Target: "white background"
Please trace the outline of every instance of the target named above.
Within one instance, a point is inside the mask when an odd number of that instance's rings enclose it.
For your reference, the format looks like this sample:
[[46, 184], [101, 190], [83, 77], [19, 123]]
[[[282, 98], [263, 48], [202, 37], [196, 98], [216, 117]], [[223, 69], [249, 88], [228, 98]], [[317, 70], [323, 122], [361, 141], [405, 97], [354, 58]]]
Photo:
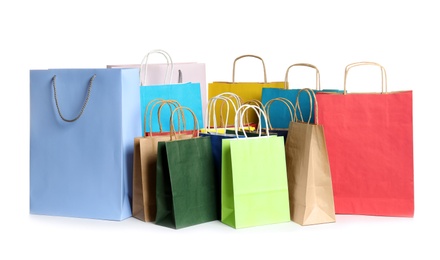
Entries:
[[[436, 1], [389, 1], [385, 0], [353, 1], [336, 0], [330, 1], [231, 1], [165, 0], [83, 1], [18, 1], [0, 2], [0, 37], [1, 130], [0, 229], [0, 259], [144, 259], [148, 258], [175, 259], [273, 259], [277, 258], [378, 259], [440, 259], [438, 246], [439, 222], [439, 147], [438, 114], [440, 40], [438, 26], [440, 22]], [[320, 69], [322, 88], [343, 88], [344, 67], [352, 62], [373, 61], [382, 64], [388, 73], [388, 91], [413, 90], [415, 209], [414, 218], [402, 218], [338, 215], [336, 223], [304, 227], [290, 223], [236, 230], [217, 222], [208, 223], [176, 231], [133, 219], [117, 222], [29, 215], [29, 69], [103, 67], [109, 64], [138, 63], [147, 52], [157, 48], [163, 49], [170, 53], [174, 62], [198, 61], [206, 64], [208, 81], [231, 81], [233, 59], [244, 54], [258, 55], [265, 61], [268, 81], [283, 81], [286, 68], [293, 63], [304, 62], [314, 64]], [[378, 73], [367, 77], [353, 72], [352, 90], [380, 91], [380, 83], [370, 82]], [[261, 81], [262, 76], [258, 62], [250, 60], [250, 68], [237, 67], [237, 80]], [[288, 80], [297, 82], [293, 75]]]

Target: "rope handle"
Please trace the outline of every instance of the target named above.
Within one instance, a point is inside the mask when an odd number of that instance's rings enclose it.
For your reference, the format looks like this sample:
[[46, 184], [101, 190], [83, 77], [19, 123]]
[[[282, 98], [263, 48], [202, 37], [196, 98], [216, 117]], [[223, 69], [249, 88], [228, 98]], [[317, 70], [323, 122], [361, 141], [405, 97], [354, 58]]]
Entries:
[[236, 62], [240, 59], [247, 57], [251, 57], [259, 59], [262, 63], [264, 75], [264, 83], [267, 83], [267, 79], [266, 70], [265, 64], [262, 58], [258, 56], [249, 54], [248, 55], [244, 55], [237, 57], [234, 61], [233, 66], [232, 83], [235, 83], [235, 72]]
[[378, 63], [374, 62], [371, 62], [365, 61], [363, 62], [358, 62], [352, 63], [346, 66], [345, 70], [344, 81], [344, 95], [348, 94], [347, 93], [346, 88], [347, 77], [349, 69], [350, 69], [357, 66], [362, 66], [369, 65], [376, 66], [380, 68], [381, 72], [382, 91], [381, 92], [382, 94], [387, 93], [387, 77], [386, 72], [384, 67]]
[[[160, 54], [164, 56], [167, 62], [167, 68], [164, 79], [164, 84], [167, 84], [167, 79], [169, 84], [170, 83], [171, 83], [174, 65], [172, 61], [171, 56], [165, 51], [160, 49], [156, 49], [149, 52], [144, 56], [140, 64], [140, 71], [141, 85], [146, 85], [147, 79], [147, 73], [148, 59], [151, 54], [156, 54], [154, 53]], [[142, 78], [142, 74], [143, 76], [143, 81]]]
[[[159, 132], [161, 133], [163, 132], [162, 125], [160, 118], [160, 115], [162, 107], [166, 104], [170, 107], [170, 111], [174, 110], [173, 109], [172, 106], [176, 107], [181, 106], [179, 102], [175, 100], [166, 100], [161, 98], [157, 98], [150, 101], [145, 108], [144, 115], [144, 119], [143, 132], [144, 136], [147, 136], [147, 131], [146, 127], [147, 117], [148, 111], [150, 111], [149, 115], [149, 132], [151, 137], [153, 135], [152, 122], [154, 107], [160, 104], [157, 114], [158, 121], [159, 125]], [[184, 116], [179, 116], [178, 120], [179, 128], [179, 132], [180, 130], [180, 120], [182, 120], [184, 125], [184, 129], [186, 129]]]
[[[229, 98], [227, 94], [223, 93], [218, 95], [214, 97], [209, 100], [208, 111], [206, 114], [206, 122], [210, 122], [211, 117], [212, 118], [214, 130], [218, 133], [217, 126], [217, 119], [216, 112], [215, 108], [217, 104], [218, 99], [219, 100], [223, 101], [221, 105], [220, 118], [223, 119], [223, 105], [226, 104], [226, 120], [227, 121], [223, 120], [222, 121], [221, 127], [222, 125], [226, 131], [227, 125], [227, 123], [229, 119], [230, 109], [229, 103], [232, 105], [234, 110], [235, 114], [237, 113], [237, 107], [235, 103], [233, 102], [232, 98]], [[237, 95], [233, 94], [236, 95], [232, 97], [236, 98], [236, 102], [241, 102], [240, 101]], [[241, 105], [240, 103], [238, 104]]]
[[[265, 111], [260, 107], [256, 105], [248, 104], [243, 104], [237, 109], [241, 113], [237, 113], [235, 117], [235, 128], [234, 126], [236, 137], [239, 138], [238, 132], [238, 128], [240, 127], [244, 130], [243, 119], [243, 114], [249, 109], [253, 109], [256, 114], [260, 122], [261, 120], [261, 115], [262, 115], [265, 121], [265, 122], [267, 126], [267, 117]], [[259, 135], [257, 136], [261, 137], [262, 131], [261, 124], [259, 124], [258, 131]], [[269, 129], [267, 128], [265, 130], [267, 136], [271, 136], [269, 134]], [[247, 137], [246, 131], [242, 131], [246, 139]], [[237, 122], [240, 121], [240, 124]]]
[[[259, 107], [266, 113], [264, 105], [260, 100], [256, 99], [252, 99], [242, 103], [245, 104], [254, 105]], [[249, 113], [247, 113], [241, 112], [242, 115], [241, 116], [245, 115], [245, 126], [250, 126]], [[258, 118], [258, 120], [257, 124], [261, 126], [260, 121], [261, 118]], [[245, 128], [242, 128], [243, 131], [245, 131]], [[250, 131], [250, 128], [249, 129]]]
[[174, 126], [174, 115], [176, 111], [180, 110], [180, 113], [184, 114], [185, 109], [186, 110], [190, 112], [193, 117], [194, 123], [193, 137], [199, 137], [199, 126], [196, 114], [188, 107], [181, 106], [177, 106], [172, 112], [170, 118], [170, 140], [173, 140], [173, 136], [174, 136], [176, 140], [177, 138]]
[[81, 108], [79, 113], [75, 118], [71, 119], [67, 119], [62, 115], [58, 100], [57, 94], [56, 83], [56, 76], [55, 74], [52, 78], [53, 93], [58, 114], [62, 120], [69, 123], [74, 122], [79, 119], [82, 115], [88, 103], [93, 83], [96, 77], [96, 73], [90, 78], [87, 90], [87, 94], [82, 107]]
[[293, 67], [297, 66], [308, 67], [312, 68], [316, 70], [316, 90], [320, 90], [321, 89], [320, 82], [320, 73], [317, 67], [314, 65], [307, 63], [295, 63], [297, 64], [293, 64], [288, 67], [285, 74], [285, 89], [289, 89], [288, 86], [288, 82], [289, 70]]
[[[310, 124], [311, 118], [312, 117], [313, 101], [314, 99], [315, 109], [315, 124], [318, 124], [318, 104], [315, 96], [315, 92], [312, 89], [308, 88], [303, 88], [305, 89], [300, 89], [298, 93], [296, 98], [296, 102], [295, 106], [298, 110], [301, 118], [301, 122], [304, 122], [303, 115], [302, 117], [301, 107], [299, 103], [299, 97], [302, 91], [306, 92], [309, 96], [310, 102], [310, 112], [309, 117], [307, 123]], [[299, 121], [298, 120], [295, 110], [295, 121]]]
[[292, 111], [296, 111], [296, 107], [295, 106], [289, 99], [281, 97], [276, 97], [278, 98], [275, 98], [268, 100], [264, 106], [266, 112], [268, 125], [269, 129], [271, 130], [273, 129], [271, 124], [270, 115], [270, 108], [272, 104], [276, 101], [277, 101], [281, 102], [285, 104], [288, 110], [290, 115], [291, 121], [294, 121], [294, 115]]

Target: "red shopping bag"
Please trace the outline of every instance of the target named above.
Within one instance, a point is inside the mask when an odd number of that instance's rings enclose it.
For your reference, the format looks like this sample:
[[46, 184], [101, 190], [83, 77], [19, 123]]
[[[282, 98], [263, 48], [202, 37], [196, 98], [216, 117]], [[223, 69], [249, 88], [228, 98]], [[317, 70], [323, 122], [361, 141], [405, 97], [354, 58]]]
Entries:
[[[333, 183], [335, 210], [337, 214], [353, 214], [410, 217], [414, 216], [414, 189], [412, 95], [412, 91], [388, 92], [386, 85], [387, 81], [385, 69], [381, 65], [371, 62], [360, 62], [347, 65], [345, 70], [344, 93], [316, 93], [316, 98], [319, 105], [318, 113], [320, 124], [324, 127]], [[346, 82], [349, 69], [360, 65], [372, 65], [377, 66], [381, 69], [382, 79], [382, 93], [347, 93]]]

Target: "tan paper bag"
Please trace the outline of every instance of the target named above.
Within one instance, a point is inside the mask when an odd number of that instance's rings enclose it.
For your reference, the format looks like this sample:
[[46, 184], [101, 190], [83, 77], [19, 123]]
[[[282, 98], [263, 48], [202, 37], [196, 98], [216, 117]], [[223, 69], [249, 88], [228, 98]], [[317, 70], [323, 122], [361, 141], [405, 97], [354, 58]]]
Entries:
[[[317, 116], [314, 123], [310, 123], [311, 115], [307, 122], [303, 122], [301, 110], [297, 99], [296, 107], [299, 108], [300, 120], [296, 119], [290, 123], [286, 143], [286, 157], [288, 181], [290, 209], [291, 220], [301, 225], [308, 225], [335, 222], [335, 213], [331, 174], [324, 132], [322, 125], [319, 125]], [[313, 105], [312, 100], [313, 91], [309, 89], [300, 89], [298, 96], [303, 92], [309, 93], [311, 110]], [[315, 109], [317, 113], [318, 106], [315, 101]]]
[[[171, 134], [163, 132], [158, 133], [154, 133], [150, 130], [146, 129], [146, 123], [144, 126], [144, 136], [134, 138], [134, 144], [133, 167], [133, 185], [132, 208], [132, 216], [146, 222], [151, 222], [155, 221], [157, 211], [156, 202], [156, 175], [157, 153], [157, 147], [159, 142], [180, 139], [188, 139], [193, 137], [194, 133], [174, 133], [171, 139]], [[146, 112], [149, 108], [152, 112], [155, 105], [160, 105], [158, 112], [159, 114], [163, 105], [169, 105], [171, 110], [172, 109], [180, 105], [177, 102], [172, 100], [153, 100], [146, 108]], [[149, 113], [150, 117], [153, 117], [152, 113]], [[151, 120], [146, 120], [147, 122], [151, 122]]]

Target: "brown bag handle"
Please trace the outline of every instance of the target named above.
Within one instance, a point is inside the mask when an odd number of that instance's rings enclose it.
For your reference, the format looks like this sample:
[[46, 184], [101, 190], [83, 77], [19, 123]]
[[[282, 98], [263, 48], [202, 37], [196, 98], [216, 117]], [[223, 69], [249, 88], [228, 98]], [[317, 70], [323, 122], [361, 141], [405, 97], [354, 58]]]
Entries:
[[316, 90], [320, 90], [321, 89], [320, 82], [320, 73], [317, 67], [311, 64], [307, 63], [295, 63], [297, 64], [293, 64], [288, 67], [285, 74], [285, 89], [288, 89], [288, 79], [289, 71], [292, 67], [297, 66], [309, 67], [315, 69], [316, 71]]
[[[175, 100], [166, 100], [161, 98], [157, 98], [150, 101], [145, 108], [144, 113], [144, 114], [143, 137], [147, 136], [147, 116], [149, 113], [149, 130], [150, 136], [153, 136], [153, 130], [152, 126], [153, 112], [155, 106], [160, 104], [157, 114], [158, 121], [159, 127], [159, 132], [161, 133], [163, 132], [162, 125], [160, 118], [160, 115], [162, 107], [166, 104], [170, 107], [171, 112], [172, 110], [172, 106], [177, 107], [181, 106], [179, 102]], [[184, 115], [183, 114], [178, 117], [179, 130], [180, 132], [180, 120], [182, 120], [184, 129], [186, 129], [185, 120]]]
[[247, 54], [249, 55], [244, 55], [237, 57], [234, 61], [233, 66], [232, 83], [235, 83], [235, 72], [236, 62], [240, 59], [246, 57], [251, 57], [259, 59], [262, 62], [264, 75], [264, 83], [267, 83], [266, 68], [263, 59], [261, 57], [254, 55], [253, 55]]
[[183, 114], [185, 110], [189, 111], [193, 117], [194, 122], [193, 137], [199, 137], [199, 126], [196, 114], [188, 107], [182, 106], [177, 106], [172, 112], [170, 118], [170, 140], [173, 140], [173, 136], [176, 137], [176, 133], [174, 125], [174, 115], [177, 111]]
[[[315, 107], [314, 106], [315, 117], [315, 124], [318, 124], [318, 105], [315, 94], [313, 90], [309, 88], [305, 88], [300, 90], [299, 91], [296, 98], [296, 103], [295, 108], [298, 109], [301, 118], [301, 122], [305, 122], [302, 115], [301, 108], [299, 102], [299, 97], [302, 91], [306, 92], [309, 96], [310, 102], [310, 113], [309, 118], [307, 122], [307, 124], [310, 124], [311, 116], [312, 118], [313, 104], [313, 99], [315, 102], [314, 101]], [[296, 109], [294, 114], [295, 118], [295, 121], [299, 121], [298, 120], [296, 113]]]
[[348, 94], [347, 93], [346, 88], [347, 76], [349, 69], [354, 68], [352, 67], [368, 65], [378, 66], [381, 70], [382, 90], [382, 94], [387, 93], [387, 77], [386, 72], [383, 66], [375, 62], [367, 62], [363, 61], [365, 62], [360, 62], [352, 63], [346, 66], [345, 70], [344, 81], [344, 95]]
[[291, 121], [294, 121], [294, 118], [292, 110], [293, 108], [293, 111], [297, 111], [296, 110], [295, 106], [289, 99], [281, 97], [276, 97], [278, 98], [269, 99], [271, 100], [267, 101], [265, 105], [264, 105], [266, 113], [268, 125], [269, 129], [271, 130], [273, 129], [272, 126], [270, 118], [270, 106], [271, 106], [273, 102], [278, 101], [284, 103], [290, 114]]

